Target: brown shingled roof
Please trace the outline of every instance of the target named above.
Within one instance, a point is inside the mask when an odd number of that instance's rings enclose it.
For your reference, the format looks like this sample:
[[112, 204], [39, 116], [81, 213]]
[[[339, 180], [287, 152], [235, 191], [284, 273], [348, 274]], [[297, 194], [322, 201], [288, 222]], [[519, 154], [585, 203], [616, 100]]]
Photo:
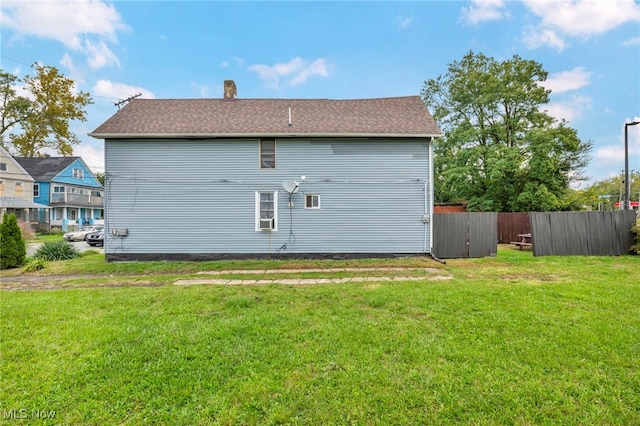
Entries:
[[[350, 100], [306, 99], [236, 99], [230, 102], [219, 99], [134, 99], [95, 130], [90, 135], [97, 138], [154, 137], [212, 137], [260, 135], [265, 136], [307, 135], [314, 136], [352, 135], [357, 136], [440, 136], [441, 132], [419, 96]], [[289, 126], [289, 108], [291, 108], [291, 126]]]

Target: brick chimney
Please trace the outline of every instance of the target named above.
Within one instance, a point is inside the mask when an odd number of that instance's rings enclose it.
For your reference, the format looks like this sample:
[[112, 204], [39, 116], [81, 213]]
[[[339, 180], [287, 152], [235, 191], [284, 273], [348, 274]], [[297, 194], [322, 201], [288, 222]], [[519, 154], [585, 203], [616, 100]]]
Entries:
[[224, 83], [224, 101], [234, 101], [237, 97], [237, 91], [235, 82], [232, 80], [225, 80]]

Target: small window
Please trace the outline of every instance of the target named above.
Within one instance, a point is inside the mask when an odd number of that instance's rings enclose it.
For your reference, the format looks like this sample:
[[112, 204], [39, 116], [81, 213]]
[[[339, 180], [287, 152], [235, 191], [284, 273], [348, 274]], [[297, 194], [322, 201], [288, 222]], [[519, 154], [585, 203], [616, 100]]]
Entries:
[[1, 162], [0, 163], [0, 171], [7, 171], [7, 163]]
[[261, 231], [270, 230], [277, 231], [278, 220], [277, 201], [277, 191], [270, 192], [256, 192], [255, 199], [256, 203], [255, 218], [255, 231]]
[[14, 184], [14, 189], [16, 197], [17, 196], [22, 196], [23, 194], [23, 186], [22, 182], [18, 181], [17, 180]]
[[320, 195], [310, 194], [305, 194], [305, 208], [308, 209], [319, 209], [320, 207]]
[[38, 183], [34, 183], [33, 188], [34, 197], [39, 197], [39, 185]]
[[65, 187], [63, 186], [54, 186], [53, 191], [55, 193], [64, 193], [65, 191]]
[[73, 178], [79, 179], [83, 179], [84, 175], [83, 171], [82, 169], [74, 168], [72, 174], [73, 172]]
[[275, 169], [275, 139], [260, 139], [260, 169]]

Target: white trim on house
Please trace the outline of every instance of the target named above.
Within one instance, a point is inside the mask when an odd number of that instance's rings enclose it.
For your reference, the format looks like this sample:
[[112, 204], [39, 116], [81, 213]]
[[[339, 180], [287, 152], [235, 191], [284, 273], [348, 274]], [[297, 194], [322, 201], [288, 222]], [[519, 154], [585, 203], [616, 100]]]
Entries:
[[255, 191], [255, 231], [265, 231], [265, 228], [261, 228], [261, 194], [273, 194], [273, 217], [270, 219], [273, 219], [273, 225], [270, 231], [278, 231], [278, 191]]
[[302, 137], [341, 138], [433, 138], [445, 136], [441, 133], [437, 134], [404, 134], [386, 133], [378, 134], [346, 133], [217, 133], [213, 134], [205, 133], [143, 133], [145, 134], [135, 133], [128, 134], [124, 133], [117, 133], [113, 134], [107, 133], [88, 133], [89, 136], [100, 139], [149, 139], [182, 138], [191, 139], [202, 138], [211, 139], [242, 138], [283, 138]]

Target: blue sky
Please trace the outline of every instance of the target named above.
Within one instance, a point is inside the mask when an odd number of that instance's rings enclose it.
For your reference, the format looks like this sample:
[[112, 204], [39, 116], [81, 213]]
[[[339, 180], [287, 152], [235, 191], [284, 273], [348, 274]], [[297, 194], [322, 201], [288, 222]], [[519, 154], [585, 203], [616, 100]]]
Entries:
[[[91, 94], [95, 103], [87, 108], [88, 121], [72, 125], [82, 142], [75, 150], [95, 171], [104, 171], [103, 143], [86, 135], [117, 111], [113, 103], [138, 93], [147, 98], [222, 98], [224, 79], [235, 79], [239, 98], [320, 98], [343, 99], [418, 95], [425, 80], [445, 73], [448, 65], [471, 50], [503, 61], [515, 55], [540, 62], [550, 74], [545, 86], [552, 90], [551, 103], [544, 108], [555, 117], [567, 119], [582, 140], [594, 140], [593, 158], [585, 174], [598, 181], [619, 173], [624, 167], [624, 122], [640, 119], [640, 0], [581, 0], [360, 2], [308, 1], [303, 2], [131, 1], [5, 1], [0, 2], [1, 68], [22, 77], [33, 72], [29, 65], [35, 62], [56, 67], [65, 75], [75, 80], [77, 88]], [[629, 128], [630, 169], [640, 170], [640, 125]]]

